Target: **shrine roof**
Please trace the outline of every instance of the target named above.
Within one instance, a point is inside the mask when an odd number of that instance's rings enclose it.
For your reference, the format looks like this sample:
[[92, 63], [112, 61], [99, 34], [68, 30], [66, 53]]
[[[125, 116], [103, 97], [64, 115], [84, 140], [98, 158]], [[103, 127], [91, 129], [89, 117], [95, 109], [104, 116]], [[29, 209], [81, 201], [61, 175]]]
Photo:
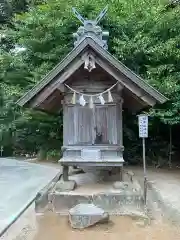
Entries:
[[[18, 100], [17, 104], [21, 106], [26, 106], [31, 107], [31, 101], [41, 92], [50, 85], [55, 78], [60, 74], [63, 74], [69, 64], [73, 63], [74, 65], [77, 57], [87, 50], [93, 50], [94, 53], [101, 57], [102, 62], [105, 61], [108, 65], [110, 70], [112, 68], [118, 73], [125, 76], [128, 81], [124, 81], [121, 78], [121, 83], [124, 87], [129, 88], [129, 86], [133, 84], [134, 87], [137, 87], [143, 91], [145, 95], [146, 95], [153, 99], [150, 103], [146, 98], [146, 104], [152, 106], [156, 103], [163, 103], [167, 101], [167, 98], [149, 84], [139, 76], [132, 71], [110, 54], [106, 49], [102, 47], [90, 37], [87, 37], [82, 41], [58, 64], [38, 83]], [[81, 58], [77, 68], [84, 64]], [[61, 80], [60, 84], [62, 84], [67, 78]], [[108, 70], [106, 69], [106, 70], [108, 74]], [[72, 73], [73, 75], [73, 70]], [[141, 96], [136, 96], [139, 97]]]

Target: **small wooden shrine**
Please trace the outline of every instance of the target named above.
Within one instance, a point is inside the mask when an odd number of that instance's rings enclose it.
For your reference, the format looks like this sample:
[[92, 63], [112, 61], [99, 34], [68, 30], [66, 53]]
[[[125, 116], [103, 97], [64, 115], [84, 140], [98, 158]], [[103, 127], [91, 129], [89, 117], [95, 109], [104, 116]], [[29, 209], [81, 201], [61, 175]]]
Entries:
[[107, 42], [109, 34], [103, 31], [97, 24], [107, 11], [106, 7], [94, 21], [83, 19], [77, 11], [72, 9], [82, 24], [74, 35], [74, 48], [65, 58], [36, 85], [18, 101], [19, 105], [54, 113], [58, 113], [61, 108], [63, 108], [63, 151], [63, 156], [60, 161], [64, 168], [64, 179], [67, 180], [68, 170], [68, 166], [93, 167], [100, 167], [111, 168], [115, 166], [122, 167], [124, 162], [123, 157], [123, 127], [122, 122], [123, 116], [123, 108], [126, 108], [133, 112], [138, 111], [147, 106], [153, 106], [157, 103], [164, 103], [166, 98], [115, 58], [107, 51], [108, 47]]

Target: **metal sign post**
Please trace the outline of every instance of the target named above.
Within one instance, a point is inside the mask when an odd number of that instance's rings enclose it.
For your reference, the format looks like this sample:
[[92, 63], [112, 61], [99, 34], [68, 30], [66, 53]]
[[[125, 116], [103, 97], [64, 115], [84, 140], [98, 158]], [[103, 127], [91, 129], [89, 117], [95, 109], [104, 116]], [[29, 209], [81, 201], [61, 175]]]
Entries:
[[0, 148], [0, 157], [4, 156], [3, 155], [3, 153], [4, 149], [2, 145]]
[[148, 116], [146, 115], [140, 115], [138, 116], [139, 130], [139, 137], [142, 138], [143, 155], [143, 162], [144, 178], [144, 202], [146, 206], [147, 194], [147, 181], [146, 164], [145, 147], [145, 138], [148, 138]]

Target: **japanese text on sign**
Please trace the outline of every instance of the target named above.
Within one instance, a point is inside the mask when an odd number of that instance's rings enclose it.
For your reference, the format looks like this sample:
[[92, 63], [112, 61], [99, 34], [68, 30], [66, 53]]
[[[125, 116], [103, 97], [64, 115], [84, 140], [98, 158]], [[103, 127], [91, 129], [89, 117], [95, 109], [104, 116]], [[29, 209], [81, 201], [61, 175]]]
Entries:
[[148, 116], [146, 115], [140, 115], [138, 116], [139, 124], [139, 137], [142, 138], [147, 138], [148, 136]]

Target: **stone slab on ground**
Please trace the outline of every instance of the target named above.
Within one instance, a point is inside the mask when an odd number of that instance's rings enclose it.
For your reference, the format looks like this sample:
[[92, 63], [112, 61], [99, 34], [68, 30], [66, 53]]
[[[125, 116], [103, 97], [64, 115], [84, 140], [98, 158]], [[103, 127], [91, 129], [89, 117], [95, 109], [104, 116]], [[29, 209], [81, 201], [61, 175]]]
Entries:
[[109, 218], [109, 214], [103, 210], [104, 209], [98, 207], [93, 204], [79, 204], [69, 210], [69, 220], [72, 228], [76, 228], [81, 229], [89, 227], [96, 224], [97, 223], [101, 223], [108, 222]]
[[55, 191], [61, 192], [70, 191], [74, 190], [76, 186], [76, 182], [72, 180], [68, 181], [65, 181], [61, 180], [57, 182], [55, 186]]
[[8, 226], [31, 201], [35, 198], [37, 193], [49, 183], [58, 173], [59, 169], [47, 166], [42, 166], [38, 164], [28, 163], [29, 162], [18, 161], [14, 159], [6, 158], [0, 158], [0, 191], [1, 195], [0, 200], [0, 233]]

